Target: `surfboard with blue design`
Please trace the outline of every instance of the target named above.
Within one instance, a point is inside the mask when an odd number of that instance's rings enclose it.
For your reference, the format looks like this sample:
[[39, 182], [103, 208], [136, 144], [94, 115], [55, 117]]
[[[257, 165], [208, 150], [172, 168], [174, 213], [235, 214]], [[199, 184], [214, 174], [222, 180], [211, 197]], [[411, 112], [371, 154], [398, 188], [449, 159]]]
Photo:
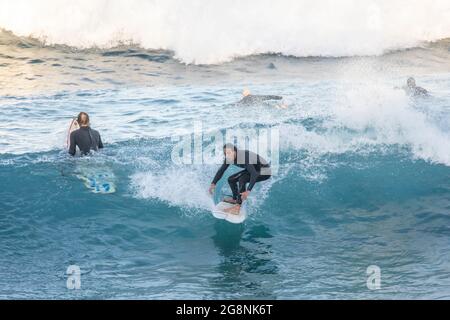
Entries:
[[[91, 192], [101, 194], [111, 194], [116, 192], [115, 179], [114, 173], [107, 167], [103, 166], [93, 166], [93, 167], [88, 164], [83, 163], [79, 163], [75, 172], [76, 177], [83, 181], [84, 184]], [[69, 149], [70, 145], [70, 136], [73, 131], [79, 129], [79, 125], [75, 118], [70, 123], [67, 133], [66, 142], [66, 148]]]
[[114, 175], [109, 172], [103, 172], [84, 172], [77, 174], [77, 177], [84, 182], [84, 185], [94, 193], [105, 194], [110, 194], [116, 192], [116, 187], [114, 183]]

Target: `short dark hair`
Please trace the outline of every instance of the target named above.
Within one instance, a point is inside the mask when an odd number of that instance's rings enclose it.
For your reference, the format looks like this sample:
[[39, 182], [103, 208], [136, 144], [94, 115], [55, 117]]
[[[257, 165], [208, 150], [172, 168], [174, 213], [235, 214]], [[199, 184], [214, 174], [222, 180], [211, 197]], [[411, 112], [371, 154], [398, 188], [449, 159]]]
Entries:
[[90, 121], [89, 116], [86, 112], [80, 112], [77, 118], [77, 121], [79, 125], [85, 125], [89, 124]]
[[238, 151], [237, 147], [233, 144], [232, 143], [228, 143], [223, 146], [223, 150], [225, 151], [225, 149], [232, 149], [236, 152]]

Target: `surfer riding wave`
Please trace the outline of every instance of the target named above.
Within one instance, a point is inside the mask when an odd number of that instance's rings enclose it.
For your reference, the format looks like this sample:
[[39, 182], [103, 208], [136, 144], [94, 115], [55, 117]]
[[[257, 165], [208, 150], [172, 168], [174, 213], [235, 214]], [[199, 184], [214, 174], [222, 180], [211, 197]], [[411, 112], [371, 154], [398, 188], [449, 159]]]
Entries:
[[213, 194], [215, 190], [217, 182], [221, 179], [230, 165], [234, 165], [245, 169], [227, 178], [233, 195], [232, 198], [225, 198], [224, 201], [236, 205], [226, 211], [228, 213], [239, 214], [243, 201], [247, 200], [253, 188], [257, 182], [261, 182], [271, 178], [271, 171], [270, 166], [265, 159], [257, 154], [247, 150], [240, 150], [232, 144], [226, 144], [223, 149], [225, 157], [224, 162], [216, 174], [209, 189], [209, 193]]

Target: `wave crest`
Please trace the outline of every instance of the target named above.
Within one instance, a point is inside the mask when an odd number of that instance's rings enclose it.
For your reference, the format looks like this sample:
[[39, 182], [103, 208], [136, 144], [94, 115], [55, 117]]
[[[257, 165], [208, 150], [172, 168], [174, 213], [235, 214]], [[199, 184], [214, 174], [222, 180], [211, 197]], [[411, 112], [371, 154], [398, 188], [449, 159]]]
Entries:
[[333, 56], [378, 55], [390, 50], [414, 47], [424, 41], [436, 41], [450, 36], [450, 2], [443, 0], [426, 1], [384, 0], [361, 1], [355, 0], [341, 0], [338, 5], [333, 0], [283, 0], [275, 2], [268, 0], [257, 0], [196, 1], [166, 0], [162, 1], [132, 0], [126, 2], [119, 0], [80, 0], [75, 2], [67, 0], [44, 0], [34, 3], [27, 0], [0, 0], [0, 26], [20, 36], [32, 36], [51, 44], [64, 44], [83, 48], [90, 47], [110, 48], [126, 41], [138, 44], [147, 49], [161, 49], [173, 51], [178, 59], [185, 63], [212, 64], [224, 62], [240, 56], [268, 53], [278, 53], [300, 57], [309, 56]]

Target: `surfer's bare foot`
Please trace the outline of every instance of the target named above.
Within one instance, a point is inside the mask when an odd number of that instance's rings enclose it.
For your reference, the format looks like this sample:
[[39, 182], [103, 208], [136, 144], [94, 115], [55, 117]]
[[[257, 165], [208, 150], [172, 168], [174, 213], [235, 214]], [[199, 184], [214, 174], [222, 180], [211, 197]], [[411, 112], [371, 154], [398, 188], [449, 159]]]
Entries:
[[227, 213], [233, 214], [235, 215], [239, 215], [241, 207], [240, 205], [235, 205], [237, 206], [234, 206], [228, 209], [224, 210]]
[[232, 204], [237, 204], [237, 200], [234, 199], [230, 197], [226, 197], [223, 199], [223, 203], [224, 202]]

